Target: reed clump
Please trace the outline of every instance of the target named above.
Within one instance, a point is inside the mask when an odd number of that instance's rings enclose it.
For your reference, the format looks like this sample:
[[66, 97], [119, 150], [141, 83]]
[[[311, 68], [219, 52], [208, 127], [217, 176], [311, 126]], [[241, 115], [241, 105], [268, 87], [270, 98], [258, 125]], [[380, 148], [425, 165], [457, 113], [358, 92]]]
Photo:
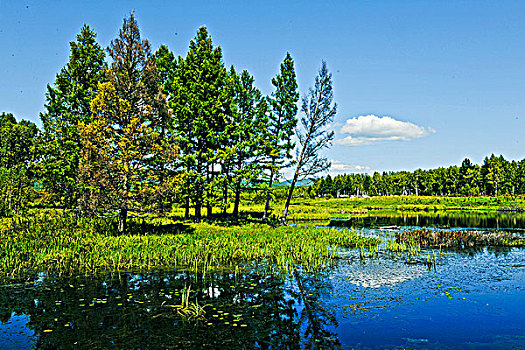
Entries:
[[427, 247], [444, 247], [465, 248], [479, 246], [504, 246], [521, 247], [525, 246], [525, 240], [519, 236], [508, 232], [482, 232], [466, 230], [440, 230], [418, 229], [416, 230], [409, 230], [396, 233], [396, 243], [401, 244], [407, 242], [417, 242], [419, 245]]
[[287, 226], [274, 228], [260, 224], [227, 227], [204, 223], [186, 225], [184, 231], [178, 226], [172, 232], [148, 233], [117, 235], [113, 221], [97, 218], [64, 217], [47, 213], [24, 218], [18, 217], [2, 222], [0, 229], [0, 277], [16, 277], [39, 272], [54, 272], [62, 274], [91, 273], [107, 271], [139, 270], [172, 267], [180, 267], [198, 271], [237, 266], [245, 263], [270, 262], [281, 270], [290, 272], [298, 266], [307, 271], [321, 270], [333, 265], [338, 260], [340, 247], [350, 248], [365, 245], [369, 246], [380, 244], [380, 239], [362, 237], [351, 231]]
[[172, 305], [164, 303], [163, 301], [162, 306], [167, 307], [175, 308], [178, 315], [182, 317], [182, 319], [190, 321], [201, 321], [206, 319], [205, 317], [206, 313], [205, 308], [209, 306], [209, 304], [201, 306], [196, 298], [195, 301], [190, 301], [191, 285], [189, 287], [185, 287], [182, 291], [182, 297], [181, 304], [177, 305]]

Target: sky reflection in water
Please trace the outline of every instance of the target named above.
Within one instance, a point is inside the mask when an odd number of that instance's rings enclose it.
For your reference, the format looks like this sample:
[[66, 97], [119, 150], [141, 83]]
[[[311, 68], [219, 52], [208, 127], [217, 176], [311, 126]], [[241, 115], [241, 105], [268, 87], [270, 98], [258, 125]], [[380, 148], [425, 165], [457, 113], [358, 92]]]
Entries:
[[[413, 349], [523, 349], [525, 339], [525, 249], [482, 248], [477, 250], [449, 251], [438, 257], [436, 269], [428, 269], [424, 264], [406, 264], [405, 259], [382, 253], [378, 258], [361, 261], [357, 250], [346, 251], [337, 267], [328, 273], [315, 276], [299, 273], [286, 277], [258, 268], [237, 275], [225, 272], [205, 276], [179, 272], [158, 272], [70, 278], [42, 278], [34, 283], [0, 286], [0, 349], [21, 348], [174, 348], [196, 349], [305, 348], [380, 349], [407, 348]], [[206, 321], [197, 324], [181, 321], [172, 308], [166, 306], [180, 303], [182, 288], [191, 285], [192, 295], [202, 305], [207, 305]], [[422, 250], [422, 258], [430, 253]]]

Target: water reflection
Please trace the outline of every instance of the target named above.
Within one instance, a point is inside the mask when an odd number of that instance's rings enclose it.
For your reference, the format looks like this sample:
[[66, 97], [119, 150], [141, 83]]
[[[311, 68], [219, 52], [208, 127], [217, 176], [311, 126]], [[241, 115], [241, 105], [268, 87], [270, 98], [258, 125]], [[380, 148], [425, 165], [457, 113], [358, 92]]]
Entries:
[[366, 265], [357, 265], [347, 271], [346, 276], [348, 283], [358, 286], [368, 288], [378, 288], [384, 286], [393, 286], [399, 283], [418, 278], [428, 272], [428, 268], [422, 265], [408, 265], [405, 263], [398, 261], [389, 261], [387, 262], [377, 259], [367, 261]]
[[[401, 348], [420, 349], [467, 348], [474, 344], [483, 348], [520, 348], [525, 338], [525, 249], [487, 247], [473, 250], [448, 251], [438, 260], [437, 269], [428, 270], [425, 266], [409, 264], [384, 255], [362, 262], [356, 250], [347, 250], [335, 268], [323, 275], [309, 275], [296, 271], [290, 276], [283, 276], [266, 267], [237, 272], [224, 272], [205, 275], [178, 271], [162, 271], [85, 277], [65, 278], [41, 276], [31, 282], [0, 286], [0, 348], [79, 349], [163, 349], [168, 348], [183, 349], [397, 349]], [[206, 320], [201, 322], [185, 322], [170, 305], [180, 304], [182, 290], [190, 285], [192, 290], [190, 299], [206, 306]]]
[[[1, 347], [16, 344], [7, 338], [14, 336], [7, 326], [22, 317], [26, 320], [24, 337], [31, 340], [38, 349], [75, 348], [97, 349], [112, 348], [174, 348], [253, 349], [340, 348], [336, 331], [337, 323], [335, 313], [324, 307], [321, 298], [327, 294], [331, 287], [324, 279], [306, 275], [297, 272], [289, 279], [274, 273], [265, 274], [254, 272], [239, 274], [229, 273], [201, 274], [169, 272], [132, 273], [115, 276], [100, 276], [67, 278], [47, 277], [31, 283], [0, 287], [0, 304], [3, 339]], [[181, 304], [181, 290], [191, 285], [191, 299], [206, 307], [206, 320], [198, 323], [184, 321], [169, 305]]]
[[[267, 349], [408, 349], [476, 348], [493, 349], [523, 348], [525, 339], [525, 249], [504, 247], [474, 247], [466, 249], [448, 249], [437, 252], [436, 266], [430, 270], [424, 263], [428, 256], [434, 256], [434, 249], [425, 249], [408, 259], [381, 249], [379, 254], [362, 258], [358, 250], [342, 250], [338, 266], [324, 274], [310, 275], [297, 270], [289, 276], [281, 275], [269, 266], [219, 272], [206, 275], [184, 271], [159, 271], [67, 278], [39, 275], [27, 282], [0, 285], [0, 349], [36, 348], [41, 349]], [[172, 306], [182, 303], [182, 290], [190, 287], [190, 300], [206, 307], [205, 321], [191, 322], [183, 320]], [[384, 241], [392, 239], [392, 232], [371, 228], [362, 228], [362, 234], [381, 236]], [[431, 219], [406, 217], [399, 219], [411, 224], [414, 219], [421, 224]], [[453, 219], [435, 216], [433, 222], [454, 223]], [[377, 226], [387, 225], [378, 219]]]
[[409, 226], [432, 227], [449, 228], [453, 227], [466, 228], [497, 229], [506, 229], [525, 230], [525, 213], [519, 213], [497, 212], [494, 211], [488, 212], [477, 211], [473, 212], [463, 211], [439, 211], [435, 212], [414, 213], [408, 212], [388, 212], [362, 217], [354, 217], [347, 219], [337, 219], [331, 220], [328, 226], [345, 227], [370, 227], [374, 228], [386, 226]]

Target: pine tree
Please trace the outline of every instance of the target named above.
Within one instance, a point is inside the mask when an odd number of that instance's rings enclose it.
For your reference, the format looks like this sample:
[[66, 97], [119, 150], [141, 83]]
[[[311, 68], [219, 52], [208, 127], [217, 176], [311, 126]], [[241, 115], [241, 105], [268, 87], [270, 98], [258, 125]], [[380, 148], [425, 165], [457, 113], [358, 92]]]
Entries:
[[218, 167], [219, 162], [218, 153], [228, 136], [224, 132], [228, 115], [231, 115], [232, 101], [232, 95], [227, 81], [228, 75], [222, 60], [222, 51], [220, 47], [214, 48], [206, 27], [199, 28], [195, 38], [190, 43], [188, 54], [184, 59], [180, 58], [177, 63], [177, 72], [174, 81], [174, 91], [170, 102], [170, 106], [176, 118], [174, 125], [179, 140], [181, 161], [185, 172], [186, 185], [187, 213], [188, 212], [190, 196], [194, 204], [196, 220], [200, 220], [203, 205], [207, 205], [209, 216], [211, 212], [211, 205], [215, 199], [213, 191], [213, 184], [219, 172]]
[[283, 62], [280, 66], [280, 73], [271, 80], [275, 90], [268, 99], [271, 112], [269, 115], [268, 135], [267, 133], [268, 147], [267, 152], [269, 160], [268, 165], [269, 174], [267, 195], [263, 218], [266, 219], [269, 212], [272, 187], [276, 176], [281, 168], [285, 165], [285, 161], [291, 158], [291, 152], [295, 146], [294, 142], [291, 139], [295, 131], [295, 127], [297, 123], [296, 115], [298, 109], [297, 104], [299, 97], [293, 58], [287, 53]]
[[55, 84], [47, 87], [46, 102], [46, 112], [40, 116], [43, 124], [43, 137], [40, 143], [42, 155], [42, 161], [38, 163], [38, 171], [45, 189], [49, 190], [61, 198], [61, 202], [67, 207], [71, 208], [77, 205], [80, 194], [80, 189], [78, 185], [79, 157], [81, 150], [81, 144], [78, 124], [89, 122], [91, 117], [91, 102], [98, 91], [98, 83], [106, 81], [106, 70], [105, 55], [102, 48], [96, 41], [96, 34], [88, 25], [84, 25], [76, 38], [76, 42], [70, 42], [70, 48], [71, 52], [69, 61], [56, 76]]
[[301, 147], [296, 160], [296, 166], [293, 179], [288, 194], [281, 220], [284, 224], [288, 213], [288, 210], [296, 183], [300, 179], [313, 175], [326, 170], [330, 167], [330, 163], [323, 157], [318, 154], [321, 150], [330, 146], [334, 136], [334, 131], [328, 132], [325, 128], [328, 124], [332, 122], [336, 112], [336, 106], [333, 102], [333, 94], [331, 74], [327, 70], [326, 64], [323, 60], [318, 76], [315, 79], [314, 89], [310, 89], [308, 97], [303, 98], [302, 111], [304, 115], [301, 119], [302, 125], [304, 129], [304, 133], [298, 133], [299, 143]]
[[125, 18], [118, 37], [111, 42], [108, 52], [113, 61], [108, 71], [109, 83], [99, 84], [100, 92], [91, 103], [93, 118], [91, 122], [82, 124], [82, 140], [85, 148], [82, 161], [83, 181], [88, 191], [84, 199], [93, 210], [116, 211], [119, 219], [118, 226], [119, 233], [126, 232], [128, 211], [150, 204], [154, 205], [158, 198], [158, 174], [156, 170], [159, 165], [156, 160], [160, 157], [162, 146], [159, 135], [162, 125], [161, 115], [165, 108], [165, 98], [159, 85], [159, 80], [154, 58], [151, 53], [149, 42], [141, 39], [137, 22], [132, 12], [129, 18]]

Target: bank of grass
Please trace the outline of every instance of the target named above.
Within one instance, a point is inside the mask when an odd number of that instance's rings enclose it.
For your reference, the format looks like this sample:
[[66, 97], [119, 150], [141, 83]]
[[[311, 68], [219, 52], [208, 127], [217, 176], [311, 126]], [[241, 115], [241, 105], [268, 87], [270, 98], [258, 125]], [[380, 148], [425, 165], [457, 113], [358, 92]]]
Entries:
[[115, 235], [115, 223], [105, 219], [64, 217], [46, 212], [23, 218], [18, 217], [0, 222], [0, 278], [16, 278], [41, 272], [69, 274], [178, 267], [201, 271], [226, 267], [233, 267], [244, 263], [267, 262], [284, 271], [300, 267], [309, 271], [321, 270], [334, 264], [338, 257], [338, 247], [374, 246], [380, 243], [379, 239], [361, 237], [348, 230], [317, 229], [310, 227], [300, 227], [282, 226], [274, 228], [260, 224], [247, 224], [240, 226], [222, 226], [205, 223], [173, 223], [153, 224], [149, 222], [132, 223], [131, 229], [140, 234]]
[[[379, 196], [377, 197], [342, 198], [327, 198], [305, 199], [299, 198], [293, 199], [288, 216], [288, 220], [328, 220], [334, 218], [345, 218], [368, 213], [375, 210], [398, 211], [438, 211], [454, 209], [491, 211], [500, 210], [525, 210], [525, 196], [502, 196], [496, 197], [482, 196], [478, 197], [426, 196]], [[261, 213], [264, 209], [264, 205], [259, 204], [243, 205], [242, 211], [253, 213]], [[273, 203], [272, 215], [277, 218], [282, 214], [283, 203]]]

